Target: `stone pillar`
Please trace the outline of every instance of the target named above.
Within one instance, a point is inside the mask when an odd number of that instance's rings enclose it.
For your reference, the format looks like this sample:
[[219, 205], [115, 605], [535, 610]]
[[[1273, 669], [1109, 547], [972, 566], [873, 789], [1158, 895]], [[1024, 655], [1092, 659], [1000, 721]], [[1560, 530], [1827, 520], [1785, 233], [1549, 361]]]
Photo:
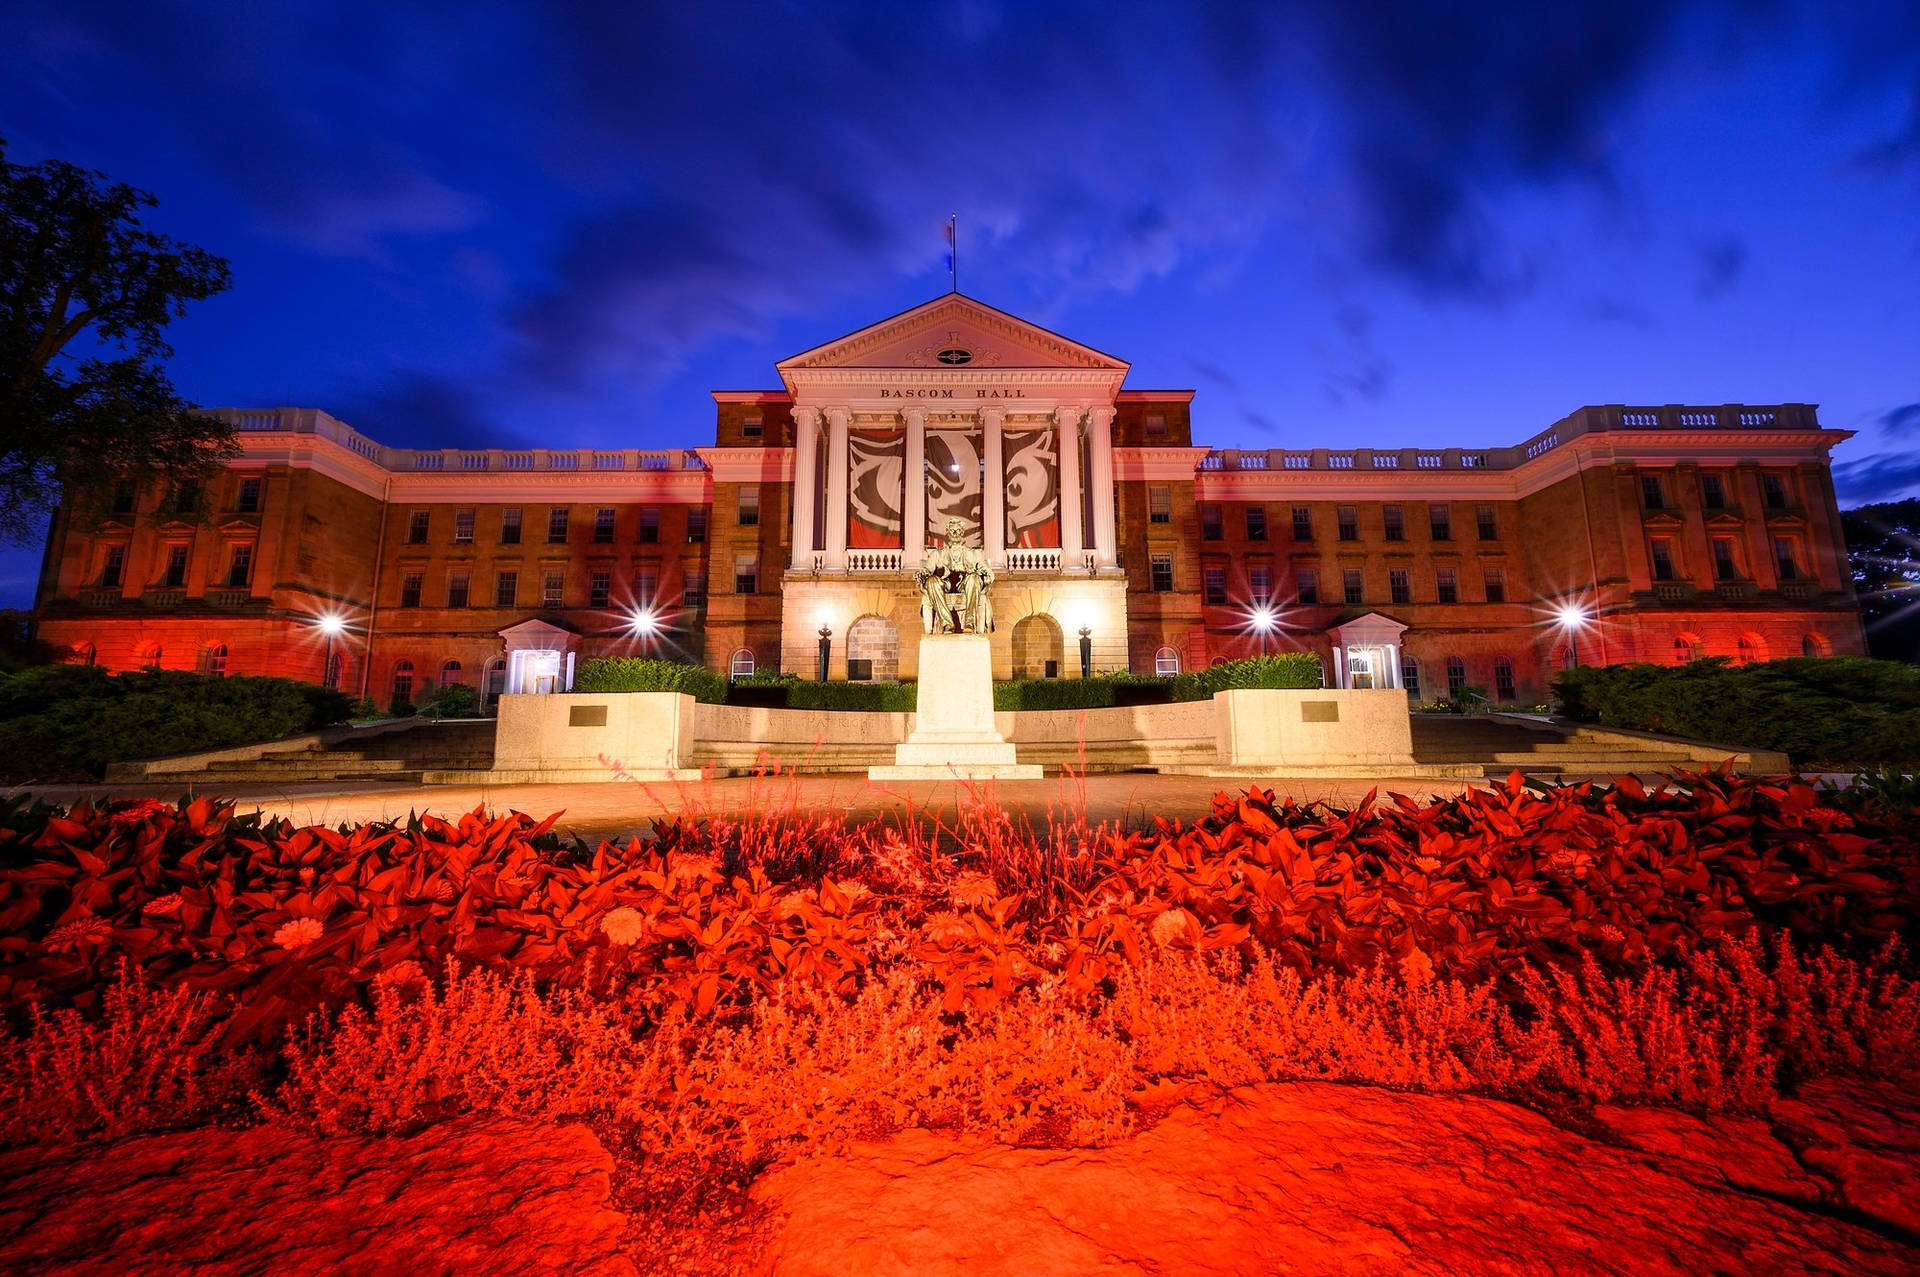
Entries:
[[1055, 411], [1060, 489], [1061, 565], [1063, 571], [1083, 566], [1084, 534], [1079, 457], [1079, 422], [1083, 408], [1061, 406]]
[[846, 406], [831, 406], [825, 412], [828, 424], [828, 445], [826, 491], [827, 504], [825, 525], [827, 570], [837, 572], [845, 571], [848, 533], [848, 490], [850, 467], [848, 434], [851, 412]]
[[809, 571], [813, 565], [815, 515], [818, 492], [818, 427], [820, 414], [817, 408], [795, 407], [792, 414], [794, 422], [792, 528], [792, 567], [799, 571]]
[[979, 415], [983, 432], [984, 472], [982, 478], [982, 546], [989, 563], [997, 571], [1004, 570], [1006, 563], [1005, 475], [1002, 432], [1005, 410], [997, 405], [981, 408]]
[[1114, 569], [1117, 559], [1114, 489], [1112, 426], [1115, 411], [1109, 405], [1092, 408], [1089, 417], [1090, 482], [1093, 514], [1093, 533], [1097, 568]]
[[905, 427], [905, 448], [903, 472], [903, 565], [908, 571], [919, 567], [923, 560], [927, 537], [925, 456], [925, 434], [926, 410], [919, 406], [908, 406], [902, 411]]

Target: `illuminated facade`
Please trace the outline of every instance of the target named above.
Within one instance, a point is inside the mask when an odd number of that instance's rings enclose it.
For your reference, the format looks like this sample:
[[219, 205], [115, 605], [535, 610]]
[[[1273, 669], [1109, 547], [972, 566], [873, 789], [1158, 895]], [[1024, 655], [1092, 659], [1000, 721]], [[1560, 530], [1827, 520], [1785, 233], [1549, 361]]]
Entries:
[[237, 428], [242, 452], [204, 493], [119, 492], [105, 513], [56, 517], [38, 598], [40, 637], [116, 669], [147, 665], [324, 678], [383, 702], [456, 680], [488, 692], [564, 684], [569, 661], [600, 654], [678, 654], [726, 671], [817, 672], [823, 628], [830, 678], [912, 679], [919, 623], [911, 570], [950, 515], [964, 519], [996, 568], [996, 674], [1078, 677], [1084, 636], [1090, 669], [1166, 673], [1265, 650], [1314, 649], [1340, 684], [1404, 687], [1423, 700], [1471, 685], [1504, 702], [1537, 702], [1557, 665], [1720, 655], [1741, 659], [1864, 651], [1829, 470], [1829, 450], [1848, 434], [1820, 427], [1811, 406], [1585, 407], [1515, 447], [1217, 450], [1192, 443], [1192, 392], [1125, 389], [1126, 363], [953, 293], [777, 364], [780, 390], [717, 392], [713, 445], [685, 450], [413, 450], [384, 447], [317, 409], [220, 410]]

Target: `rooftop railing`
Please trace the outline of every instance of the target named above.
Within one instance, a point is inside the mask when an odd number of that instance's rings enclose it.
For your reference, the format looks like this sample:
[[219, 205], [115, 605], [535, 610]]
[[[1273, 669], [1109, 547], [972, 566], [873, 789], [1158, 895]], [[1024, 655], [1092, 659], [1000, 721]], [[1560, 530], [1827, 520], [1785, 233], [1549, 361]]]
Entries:
[[694, 471], [708, 469], [704, 460], [694, 450], [519, 449], [402, 449], [383, 446], [322, 411], [315, 409], [282, 408], [278, 409], [211, 409], [207, 412], [243, 433], [283, 433], [322, 436], [389, 470], [424, 472], [551, 471], [567, 472], [590, 471]]

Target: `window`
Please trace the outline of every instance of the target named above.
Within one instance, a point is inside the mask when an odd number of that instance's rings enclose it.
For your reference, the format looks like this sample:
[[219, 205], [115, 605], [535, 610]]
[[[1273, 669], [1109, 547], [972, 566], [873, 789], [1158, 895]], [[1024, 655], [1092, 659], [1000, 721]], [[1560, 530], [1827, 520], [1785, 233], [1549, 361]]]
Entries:
[[1505, 656], [1495, 657], [1493, 666], [1496, 697], [1503, 701], [1511, 701], [1517, 696], [1513, 664], [1510, 658]]
[[1477, 537], [1482, 541], [1493, 541], [1498, 539], [1497, 508], [1491, 505], [1481, 505], [1476, 508]]
[[475, 511], [471, 509], [455, 510], [454, 521], [453, 543], [457, 545], [473, 544], [475, 532]]
[[1351, 568], [1343, 570], [1343, 592], [1344, 602], [1348, 605], [1358, 605], [1364, 602], [1363, 574], [1361, 569]]
[[1446, 505], [1429, 505], [1430, 539], [1437, 542], [1451, 541], [1451, 507]]
[[454, 659], [444, 661], [441, 668], [439, 683], [441, 687], [449, 687], [461, 684], [463, 669], [461, 662]]
[[1170, 592], [1174, 589], [1172, 555], [1157, 553], [1151, 556], [1150, 563], [1151, 589], [1155, 592]]
[[423, 572], [410, 572], [403, 575], [399, 601], [399, 606], [403, 608], [418, 608], [421, 603], [423, 580]]
[[244, 587], [249, 584], [253, 547], [247, 543], [232, 547], [226, 583], [228, 587]]
[[337, 650], [330, 650], [326, 653], [322, 679], [323, 686], [337, 690], [341, 685], [343, 668], [343, 654]]
[[1800, 575], [1795, 544], [1791, 538], [1777, 537], [1772, 540], [1777, 578], [1783, 582], [1799, 580]]
[[228, 656], [228, 647], [224, 644], [214, 644], [203, 650], [201, 657], [201, 672], [212, 677], [223, 677], [227, 674]]
[[105, 551], [98, 583], [101, 587], [119, 587], [122, 583], [124, 571], [126, 548], [120, 545], [110, 545]]
[[1247, 506], [1245, 513], [1246, 521], [1246, 536], [1248, 541], [1263, 542], [1267, 539], [1267, 515], [1264, 505]]
[[135, 485], [129, 481], [120, 481], [114, 485], [111, 503], [111, 513], [115, 515], [130, 515], [135, 512], [137, 493]]
[[[644, 507], [640, 510], [637, 540], [641, 544], [658, 544], [660, 536], [660, 510], [656, 507]], [[689, 539], [694, 539], [690, 520]], [[702, 538], [704, 535], [704, 526], [702, 526]], [[705, 510], [700, 510], [703, 517]]]
[[729, 668], [730, 677], [735, 678], [749, 677], [755, 673], [755, 657], [750, 649], [741, 648], [734, 651], [730, 659]]
[[615, 508], [596, 508], [592, 541], [599, 544], [612, 544], [615, 538], [615, 527], [616, 513]]
[[659, 597], [659, 573], [657, 564], [645, 564], [640, 567], [634, 578], [634, 597], [636, 602], [644, 606], [653, 606]]
[[1407, 604], [1411, 602], [1410, 572], [1402, 567], [1389, 570], [1390, 596], [1391, 602], [1395, 604]]
[[[708, 512], [705, 506], [690, 508], [687, 513], [687, 542], [699, 545], [707, 540]], [[658, 513], [656, 510], [654, 516], [656, 527], [658, 522]]]
[[1495, 565], [1484, 568], [1484, 584], [1485, 600], [1490, 603], [1500, 603], [1506, 600], [1503, 570]]
[[1402, 685], [1412, 700], [1419, 701], [1421, 697], [1420, 669], [1417, 659], [1403, 653], [1401, 661], [1401, 675]]
[[1219, 567], [1208, 567], [1203, 570], [1203, 603], [1209, 606], [1224, 606], [1227, 602], [1227, 576], [1226, 569]]
[[1443, 604], [1459, 603], [1459, 596], [1457, 576], [1457, 569], [1450, 567], [1437, 567], [1436, 575], [1437, 601]]
[[1178, 653], [1174, 648], [1164, 646], [1157, 649], [1155, 656], [1155, 676], [1165, 678], [1177, 676], [1180, 672], [1180, 663]]
[[160, 583], [164, 588], [179, 588], [184, 586], [188, 567], [189, 548], [182, 543], [168, 546], [167, 559]]
[[423, 509], [417, 509], [410, 512], [406, 540], [407, 545], [424, 545], [428, 543], [430, 532], [430, 511]]
[[1655, 581], [1670, 582], [1677, 579], [1670, 538], [1656, 537], [1651, 540], [1650, 549], [1652, 576]]
[[547, 540], [548, 544], [565, 544], [568, 538], [570, 519], [570, 509], [563, 507], [549, 509]]
[[1147, 438], [1160, 438], [1166, 435], [1166, 420], [1164, 414], [1147, 414], [1144, 420], [1144, 432]]
[[410, 660], [401, 660], [396, 663], [393, 669], [391, 684], [391, 702], [396, 705], [403, 704], [410, 704], [414, 687], [414, 670]]
[[1317, 582], [1317, 573], [1311, 568], [1298, 569], [1296, 576], [1297, 602], [1302, 605], [1317, 605], [1319, 601]]
[[1736, 663], [1743, 665], [1765, 661], [1767, 657], [1765, 642], [1759, 635], [1749, 633], [1742, 636], [1737, 642]]
[[1712, 548], [1715, 579], [1722, 582], [1739, 580], [1739, 573], [1732, 538], [1717, 537], [1712, 539]]
[[507, 508], [502, 510], [502, 519], [500, 543], [504, 545], [516, 545], [521, 543], [522, 535], [522, 510], [518, 508]]
[[1831, 654], [1830, 646], [1822, 636], [1810, 633], [1803, 636], [1801, 643], [1802, 657], [1824, 657]]
[[682, 593], [683, 605], [688, 609], [696, 609], [704, 604], [706, 591], [706, 578], [704, 573], [690, 572], [685, 575]]
[[139, 664], [142, 669], [157, 669], [162, 667], [163, 650], [158, 643], [149, 643], [142, 648], [139, 658]]
[[1299, 542], [1310, 542], [1314, 540], [1314, 534], [1310, 506], [1294, 506], [1291, 511], [1292, 539]]
[[737, 505], [737, 522], [739, 527], [755, 527], [759, 525], [760, 495], [758, 487], [742, 487], [738, 492]]
[[257, 478], [242, 479], [239, 486], [236, 503], [236, 511], [240, 513], [259, 513], [261, 505], [262, 481]]
[[1727, 505], [1725, 488], [1720, 476], [1712, 474], [1708, 474], [1701, 477], [1702, 498], [1704, 509], [1711, 511], [1725, 510]]
[[1149, 524], [1162, 525], [1171, 524], [1171, 489], [1166, 486], [1150, 486], [1148, 490]]
[[1660, 478], [1654, 475], [1642, 475], [1640, 481], [1643, 506], [1648, 511], [1657, 511], [1666, 509], [1663, 489]]
[[470, 590], [470, 574], [465, 571], [453, 571], [448, 573], [447, 584], [447, 606], [453, 608], [464, 608], [469, 606]]
[[174, 490], [173, 499], [173, 506], [176, 513], [187, 514], [195, 513], [199, 509], [201, 490], [199, 483], [189, 481], [178, 484]]
[[552, 609], [561, 608], [564, 604], [564, 577], [562, 573], [543, 573], [542, 582], [542, 607]]
[[1271, 600], [1271, 590], [1270, 569], [1265, 563], [1249, 565], [1249, 588], [1252, 601], [1258, 605], [1264, 605]]
[[1446, 657], [1446, 669], [1449, 697], [1458, 697], [1467, 685], [1467, 672], [1464, 660], [1457, 656]]
[[734, 576], [734, 593], [748, 595], [757, 593], [757, 555], [741, 555], [735, 557]]
[[1785, 478], [1781, 474], [1762, 474], [1763, 497], [1767, 510], [1776, 511], [1787, 509], [1790, 505], [1790, 496]]
[[758, 416], [743, 418], [741, 425], [741, 436], [746, 439], [760, 439], [764, 437], [764, 422], [762, 417]]
[[1383, 510], [1385, 540], [1392, 542], [1400, 542], [1406, 540], [1403, 509], [1400, 505], [1386, 505]]
[[494, 599], [496, 607], [513, 607], [517, 605], [517, 588], [518, 572], [509, 570], [497, 572]]
[[1337, 508], [1338, 540], [1345, 542], [1359, 541], [1357, 506], [1342, 506]]
[[1202, 539], [1208, 541], [1220, 541], [1223, 537], [1222, 509], [1215, 503], [1200, 506], [1201, 531]]
[[590, 574], [588, 606], [594, 608], [605, 608], [610, 605], [611, 587], [611, 571], [595, 571]]

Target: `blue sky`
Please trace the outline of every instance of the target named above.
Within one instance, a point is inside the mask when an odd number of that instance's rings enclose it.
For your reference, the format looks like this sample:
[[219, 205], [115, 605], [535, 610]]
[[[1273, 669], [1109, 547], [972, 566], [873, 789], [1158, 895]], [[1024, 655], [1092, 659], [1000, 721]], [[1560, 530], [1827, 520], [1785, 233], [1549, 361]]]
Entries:
[[[63, 157], [155, 192], [153, 225], [230, 257], [236, 286], [174, 325], [172, 374], [184, 395], [209, 405], [318, 405], [386, 443], [681, 446], [710, 436], [712, 388], [774, 386], [773, 361], [944, 291], [942, 223], [959, 214], [964, 291], [1132, 361], [1132, 387], [1196, 387], [1195, 436], [1220, 445], [1515, 443], [1584, 402], [1818, 402], [1826, 423], [1861, 432], [1837, 455], [1844, 502], [1920, 490], [1920, 4], [1673, 2], [1416, 4], [1321, 0], [1239, 5], [435, 3], [117, 4], [15, 0], [0, 10], [0, 129], [16, 162]], [[27, 602], [38, 560], [33, 551], [0, 554], [0, 606]]]

